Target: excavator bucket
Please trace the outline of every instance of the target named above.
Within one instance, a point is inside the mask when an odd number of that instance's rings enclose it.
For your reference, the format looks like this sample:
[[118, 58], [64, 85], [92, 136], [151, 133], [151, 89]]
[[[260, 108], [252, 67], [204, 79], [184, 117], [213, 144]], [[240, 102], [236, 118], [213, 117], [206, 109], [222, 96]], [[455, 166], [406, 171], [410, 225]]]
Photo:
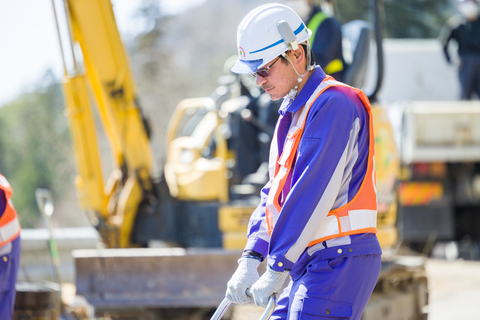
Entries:
[[237, 261], [242, 252], [217, 249], [150, 248], [139, 248], [137, 249], [124, 249], [76, 250], [72, 252], [75, 259], [77, 295], [83, 296], [96, 309], [149, 308], [166, 308], [201, 307], [216, 308], [225, 296], [226, 284], [237, 267]]

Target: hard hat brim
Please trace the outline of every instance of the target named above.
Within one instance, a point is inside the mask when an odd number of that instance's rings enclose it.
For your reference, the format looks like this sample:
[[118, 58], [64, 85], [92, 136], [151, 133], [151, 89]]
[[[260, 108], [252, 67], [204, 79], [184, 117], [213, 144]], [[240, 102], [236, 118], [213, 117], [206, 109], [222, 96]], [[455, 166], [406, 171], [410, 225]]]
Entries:
[[249, 60], [241, 60], [239, 59], [236, 63], [231, 69], [232, 72], [238, 74], [250, 74], [256, 72], [259, 66], [263, 65], [263, 59], [253, 60], [247, 61]]

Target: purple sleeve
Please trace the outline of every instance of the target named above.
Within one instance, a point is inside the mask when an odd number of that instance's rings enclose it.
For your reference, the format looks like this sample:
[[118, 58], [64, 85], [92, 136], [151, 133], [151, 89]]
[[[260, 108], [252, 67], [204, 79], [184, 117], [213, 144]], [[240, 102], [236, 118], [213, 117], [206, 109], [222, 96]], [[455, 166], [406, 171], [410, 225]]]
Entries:
[[250, 217], [247, 235], [248, 235], [248, 240], [246, 245], [244, 251], [248, 250], [252, 250], [260, 254], [264, 257], [267, 257], [268, 252], [269, 240], [270, 237], [266, 226], [265, 215], [265, 208], [268, 195], [270, 188], [270, 181], [262, 189], [260, 194], [261, 198], [260, 203]]

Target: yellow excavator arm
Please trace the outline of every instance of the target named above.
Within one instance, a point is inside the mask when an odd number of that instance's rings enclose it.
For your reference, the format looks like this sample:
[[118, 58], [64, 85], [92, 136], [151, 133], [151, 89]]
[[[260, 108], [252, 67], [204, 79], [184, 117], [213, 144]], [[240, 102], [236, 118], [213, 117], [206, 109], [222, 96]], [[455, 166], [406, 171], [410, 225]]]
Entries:
[[[63, 88], [79, 175], [77, 179], [77, 189], [82, 207], [88, 213], [94, 213], [94, 221], [104, 240], [110, 247], [127, 247], [131, 245], [130, 237], [136, 213], [140, 204], [152, 190], [151, 172], [153, 157], [144, 120], [136, 98], [136, 91], [128, 59], [119, 34], [111, 2], [107, 0], [65, 0], [65, 10], [70, 33], [72, 52], [75, 63], [75, 72], [69, 74], [66, 67]], [[108, 181], [104, 183], [95, 127], [95, 109], [110, 143], [114, 166]], [[81, 56], [72, 48], [78, 44], [81, 51]], [[83, 63], [79, 65], [82, 57]]]

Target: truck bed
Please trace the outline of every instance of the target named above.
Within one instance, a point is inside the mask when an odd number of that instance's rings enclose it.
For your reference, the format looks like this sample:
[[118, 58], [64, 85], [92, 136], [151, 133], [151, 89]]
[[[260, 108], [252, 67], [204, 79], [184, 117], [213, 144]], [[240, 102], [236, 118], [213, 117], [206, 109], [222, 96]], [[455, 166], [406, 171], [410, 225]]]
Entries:
[[480, 101], [414, 101], [401, 103], [401, 108], [403, 112], [403, 121], [401, 129], [401, 156], [403, 163], [440, 161], [445, 162], [474, 161], [480, 160]]

